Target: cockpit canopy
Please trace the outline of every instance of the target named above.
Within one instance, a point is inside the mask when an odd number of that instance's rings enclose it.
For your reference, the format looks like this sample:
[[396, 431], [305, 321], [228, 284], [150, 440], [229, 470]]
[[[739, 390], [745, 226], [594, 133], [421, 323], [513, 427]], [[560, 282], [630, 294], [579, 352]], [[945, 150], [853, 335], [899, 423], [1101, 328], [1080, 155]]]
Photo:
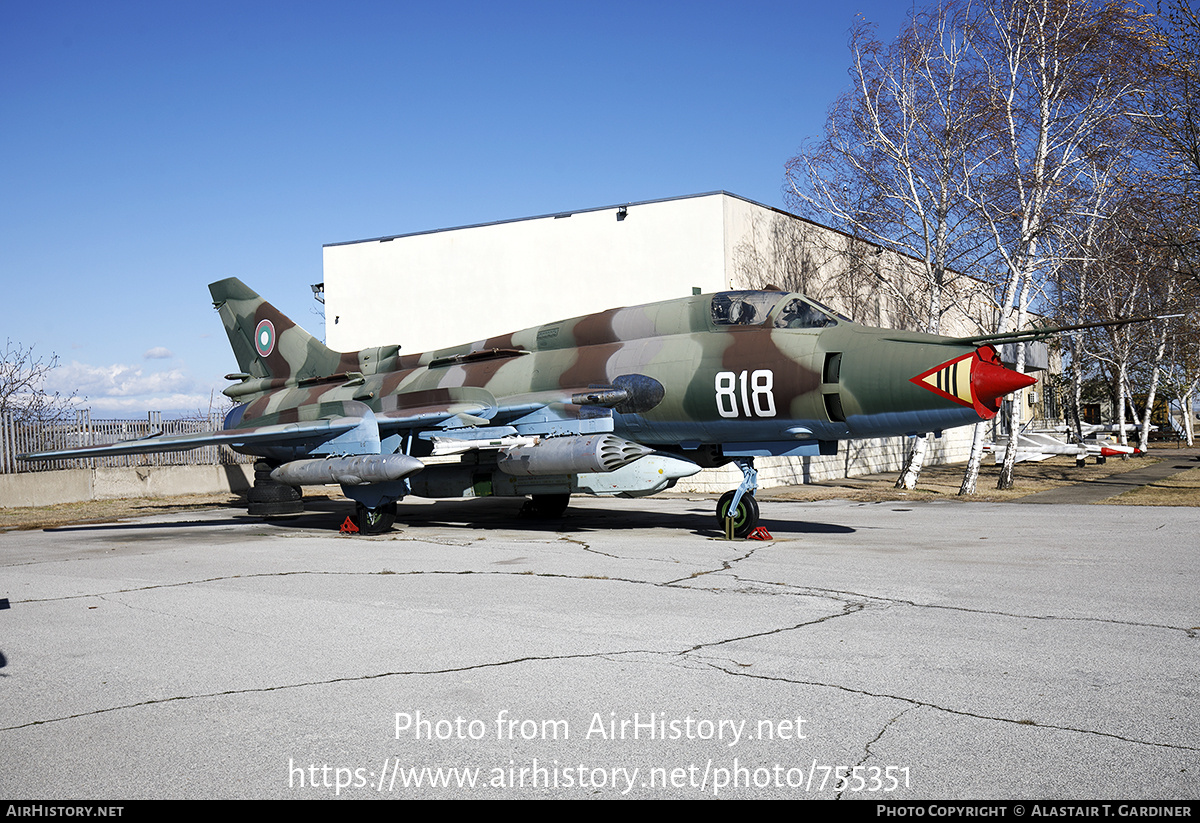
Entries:
[[806, 297], [775, 291], [746, 291], [722, 292], [714, 295], [711, 302], [711, 318], [714, 326], [756, 326], [769, 325], [774, 328], [799, 329], [822, 328], [835, 325], [840, 321], [851, 322], [848, 318]]

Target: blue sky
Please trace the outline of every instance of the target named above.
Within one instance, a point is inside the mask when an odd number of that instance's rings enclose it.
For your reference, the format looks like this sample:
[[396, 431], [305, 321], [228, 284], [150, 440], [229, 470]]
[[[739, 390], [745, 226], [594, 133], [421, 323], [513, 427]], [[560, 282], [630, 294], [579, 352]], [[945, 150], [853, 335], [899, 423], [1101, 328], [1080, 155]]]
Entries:
[[0, 266], [6, 301], [3, 335], [61, 359], [52, 388], [81, 390], [97, 418], [204, 410], [236, 366], [205, 286], [236, 275], [319, 336], [323, 333], [308, 284], [320, 282], [322, 244], [723, 189], [769, 205], [782, 206], [783, 165], [805, 139], [819, 136], [828, 106], [848, 84], [848, 32], [860, 13], [888, 40], [897, 33], [912, 4], [866, 0], [851, 5], [823, 2], [474, 3], [356, 2], [4, 2], [0, 6]]

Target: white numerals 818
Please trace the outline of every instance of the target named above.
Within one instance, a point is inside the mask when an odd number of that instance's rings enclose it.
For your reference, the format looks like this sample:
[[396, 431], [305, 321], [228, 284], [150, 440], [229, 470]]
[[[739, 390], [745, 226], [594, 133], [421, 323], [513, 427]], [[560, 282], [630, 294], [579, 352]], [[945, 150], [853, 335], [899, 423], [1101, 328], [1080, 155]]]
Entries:
[[753, 417], [775, 417], [776, 411], [773, 390], [773, 374], [771, 370], [764, 369], [751, 372], [744, 370], [737, 374], [733, 372], [718, 372], [715, 379], [715, 397], [719, 414], [726, 419], [740, 416]]

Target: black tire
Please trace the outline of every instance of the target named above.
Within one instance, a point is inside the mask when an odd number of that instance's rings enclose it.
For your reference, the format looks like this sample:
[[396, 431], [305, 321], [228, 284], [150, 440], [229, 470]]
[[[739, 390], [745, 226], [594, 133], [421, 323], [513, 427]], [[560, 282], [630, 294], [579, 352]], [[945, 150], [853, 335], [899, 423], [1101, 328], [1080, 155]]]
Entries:
[[268, 517], [303, 514], [303, 496], [300, 488], [275, 481], [270, 477], [271, 465], [261, 461], [255, 464], [255, 483], [247, 493], [248, 513], [253, 516]]
[[531, 496], [523, 506], [520, 512], [521, 516], [536, 519], [554, 519], [562, 517], [569, 505], [570, 499], [570, 494], [540, 494]]
[[355, 524], [358, 528], [361, 535], [372, 535], [385, 533], [391, 530], [394, 524], [396, 516], [396, 507], [395, 503], [388, 504], [372, 509], [360, 503], [356, 508]]
[[[759, 520], [759, 505], [752, 494], [747, 493], [743, 495], [733, 516], [733, 536], [740, 539], [746, 537], [757, 527]], [[726, 527], [726, 521], [736, 490], [730, 490], [721, 496], [716, 509], [719, 526], [724, 534]]]

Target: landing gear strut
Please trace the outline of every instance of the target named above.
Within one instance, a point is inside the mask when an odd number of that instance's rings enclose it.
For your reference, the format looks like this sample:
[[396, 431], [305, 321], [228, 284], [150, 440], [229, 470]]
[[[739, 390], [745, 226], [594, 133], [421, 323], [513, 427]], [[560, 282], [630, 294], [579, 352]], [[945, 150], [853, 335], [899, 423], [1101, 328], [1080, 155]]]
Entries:
[[717, 518], [728, 539], [738, 538], [743, 540], [756, 528], [759, 520], [759, 507], [753, 495], [757, 487], [757, 475], [753, 465], [753, 458], [738, 458], [733, 461], [743, 473], [743, 480], [737, 489], [729, 491], [722, 495], [717, 506]]

